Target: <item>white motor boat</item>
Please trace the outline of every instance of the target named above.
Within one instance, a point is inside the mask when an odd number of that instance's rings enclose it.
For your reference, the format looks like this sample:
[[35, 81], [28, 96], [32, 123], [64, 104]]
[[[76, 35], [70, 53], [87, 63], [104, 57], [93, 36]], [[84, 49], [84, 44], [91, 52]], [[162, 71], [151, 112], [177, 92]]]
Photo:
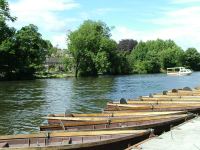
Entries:
[[184, 67], [174, 67], [172, 68], [167, 68], [167, 75], [177, 76], [181, 76], [188, 75], [192, 74], [192, 70], [188, 69], [187, 69]]

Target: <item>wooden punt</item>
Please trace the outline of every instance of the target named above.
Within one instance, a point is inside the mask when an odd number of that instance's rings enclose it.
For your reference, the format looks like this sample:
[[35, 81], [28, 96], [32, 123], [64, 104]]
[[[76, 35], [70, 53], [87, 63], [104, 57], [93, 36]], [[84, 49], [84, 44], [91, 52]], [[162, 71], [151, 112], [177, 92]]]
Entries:
[[139, 98], [139, 100], [144, 101], [154, 101], [152, 100], [157, 101], [199, 101], [200, 103], [200, 98], [198, 97], [184, 97], [182, 98], [178, 97], [174, 97], [168, 96], [170, 97], [163, 96], [157, 97], [159, 96], [155, 97], [143, 96]]
[[[68, 114], [50, 114], [46, 117], [112, 117], [129, 116], [148, 116], [163, 115], [178, 114], [182, 114], [186, 112], [182, 111], [174, 111], [158, 112], [124, 112], [119, 111], [115, 112], [110, 112], [104, 113], [106, 112], [98, 113], [91, 113], [87, 114], [89, 113], [78, 114], [74, 113]], [[130, 102], [129, 100], [128, 102]], [[155, 102], [154, 100], [153, 102]]]
[[[166, 101], [168, 100], [162, 101], [156, 100], [158, 101], [154, 100], [143, 101], [137, 100], [130, 100], [126, 101], [127, 103], [128, 104], [136, 104], [134, 105], [139, 104], [180, 104], [181, 105], [182, 104], [187, 105], [200, 104], [200, 101], [184, 101], [176, 100], [170, 101], [172, 100]], [[120, 104], [120, 102], [111, 102], [114, 104]]]
[[[177, 98], [182, 99], [180, 98], [187, 99], [199, 99], [200, 101], [200, 96], [186, 96], [176, 95], [178, 96], [174, 95], [165, 95], [159, 94], [155, 94], [151, 96], [155, 98], [157, 97], [160, 98], [160, 97], [165, 98], [175, 98], [179, 99]], [[148, 95], [148, 97], [149, 97], [149, 96]]]
[[117, 112], [112, 112], [89, 114], [70, 114], [66, 115], [69, 117], [63, 117], [63, 115], [61, 116], [54, 114], [56, 115], [49, 115], [46, 117], [42, 117], [46, 119], [47, 119], [49, 124], [59, 124], [68, 123], [77, 124], [78, 122], [78, 121], [82, 123], [84, 121], [103, 121], [101, 122], [106, 121], [107, 124], [108, 120], [120, 120], [127, 119], [125, 120], [132, 118], [136, 119], [137, 118], [143, 118], [147, 117], [147, 118], [151, 117], [162, 116], [174, 115], [185, 114], [185, 112], [183, 111], [177, 111], [157, 112], [123, 112], [119, 111]]
[[[62, 123], [61, 122], [56, 124], [52, 124], [40, 126], [40, 130], [42, 131], [51, 130], [103, 130], [130, 129], [145, 129], [152, 128], [154, 129], [156, 134], [162, 132], [166, 130], [168, 130], [171, 125], [174, 125], [194, 117], [194, 115], [192, 114], [183, 114], [177, 115], [173, 114], [175, 115], [157, 116], [138, 117], [126, 118], [107, 118], [107, 120], [98, 119], [100, 120], [98, 121], [92, 121], [92, 117], [90, 121], [85, 121], [83, 118], [83, 121], [79, 120], [80, 121], [69, 122], [69, 118], [68, 117], [66, 121], [65, 119], [56, 117], [55, 119], [59, 119], [57, 121], [61, 119]], [[53, 118], [48, 118], [51, 119]]]
[[109, 130], [111, 131], [88, 131], [68, 132], [64, 131], [60, 132], [43, 132], [35, 134], [19, 135], [14, 135], [0, 136], [0, 150], [10, 150], [8, 149], [15, 150], [87, 150], [102, 150], [119, 149], [123, 149], [128, 147], [128, 145], [135, 144], [149, 137], [149, 136], [151, 132], [150, 130], [113, 130], [115, 131]]
[[[140, 109], [140, 107], [141, 105], [137, 105], [123, 104], [115, 104], [109, 103], [105, 109], [105, 111], [119, 111], [124, 110], [141, 111], [184, 111], [197, 112], [197, 114], [200, 110], [200, 106], [195, 104], [193, 105], [189, 105], [191, 106], [176, 104], [177, 105], [173, 104], [174, 105], [166, 104], [142, 104], [142, 106], [143, 109]], [[138, 108], [136, 107], [139, 106]]]
[[166, 94], [164, 95], [177, 96], [200, 96], [200, 90], [193, 89], [189, 90], [177, 89], [173, 89], [170, 91], [162, 92]]
[[132, 116], [125, 116], [121, 117], [123, 116], [117, 117], [43, 117], [49, 120], [50, 122], [50, 120], [54, 120], [54, 122], [60, 123], [61, 120], [63, 124], [64, 120], [66, 122], [81, 122], [79, 123], [85, 122], [87, 124], [89, 122], [104, 122], [106, 123], [111, 122], [109, 123], [114, 122], [121, 122], [134, 121], [147, 120], [152, 119], [169, 118], [174, 116], [175, 117], [184, 116], [187, 114], [180, 114], [176, 115], [170, 114], [172, 115], [152, 116], [142, 116], [138, 117]]

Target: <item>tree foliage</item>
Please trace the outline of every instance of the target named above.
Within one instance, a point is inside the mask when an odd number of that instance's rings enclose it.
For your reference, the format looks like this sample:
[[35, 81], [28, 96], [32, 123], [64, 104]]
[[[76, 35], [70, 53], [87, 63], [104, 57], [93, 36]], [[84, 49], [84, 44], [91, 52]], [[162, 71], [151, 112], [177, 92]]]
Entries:
[[33, 25], [29, 25], [29, 26], [22, 27], [22, 29], [18, 31], [11, 37], [9, 37], [0, 44], [0, 55], [1, 59], [0, 64], [2, 73], [6, 75], [4, 76], [9, 79], [13, 79], [17, 78], [18, 79], [29, 78], [33, 77], [33, 75], [38, 68], [42, 65], [44, 60], [47, 53], [47, 44], [45, 40], [43, 40], [41, 35], [38, 31], [37, 27]]
[[183, 62], [185, 66], [191, 68], [192, 70], [199, 71], [200, 69], [200, 53], [194, 48], [188, 48], [185, 53], [184, 56], [184, 60]]
[[102, 22], [97, 22], [89, 20], [86, 20], [79, 28], [79, 29], [72, 32], [68, 35], [68, 40], [69, 42], [68, 47], [71, 53], [74, 58], [75, 66], [75, 76], [79, 74], [83, 76], [90, 75], [97, 75], [100, 71], [100, 73], [104, 73], [109, 72], [110, 60], [112, 54], [113, 54], [112, 50], [116, 50], [117, 46], [116, 42], [110, 39], [110, 28], [106, 26], [106, 24]]
[[10, 14], [10, 11], [8, 3], [6, 0], [0, 0], [0, 18], [1, 22], [2, 20], [6, 21], [5, 20], [15, 21], [16, 19], [16, 17], [12, 17]]
[[136, 40], [130, 39], [121, 39], [123, 40], [119, 41], [118, 45], [118, 49], [124, 51], [132, 51], [138, 43]]
[[182, 62], [184, 53], [182, 49], [178, 46], [177, 46], [175, 42], [171, 40], [166, 40], [156, 39], [158, 40], [143, 42], [139, 42], [135, 49], [132, 52], [130, 56], [130, 60], [131, 58], [133, 72], [140, 73], [156, 73], [160, 72], [161, 69], [165, 69], [168, 67], [182, 66]]

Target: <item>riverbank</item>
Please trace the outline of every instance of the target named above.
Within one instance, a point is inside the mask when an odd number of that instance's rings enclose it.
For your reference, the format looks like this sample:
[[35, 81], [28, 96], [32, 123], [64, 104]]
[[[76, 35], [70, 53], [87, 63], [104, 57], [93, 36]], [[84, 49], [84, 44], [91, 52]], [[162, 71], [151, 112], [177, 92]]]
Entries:
[[41, 79], [56, 78], [64, 78], [71, 77], [75, 77], [73, 73], [49, 73], [45, 74], [37, 74], [35, 75], [36, 79]]

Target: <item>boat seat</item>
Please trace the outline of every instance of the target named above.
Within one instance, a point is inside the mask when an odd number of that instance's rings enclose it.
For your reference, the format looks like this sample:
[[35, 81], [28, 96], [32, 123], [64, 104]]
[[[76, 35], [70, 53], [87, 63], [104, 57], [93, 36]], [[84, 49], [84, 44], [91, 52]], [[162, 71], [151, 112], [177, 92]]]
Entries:
[[172, 89], [172, 93], [178, 93], [178, 90], [176, 89]]
[[127, 102], [125, 98], [121, 98], [120, 100], [120, 104], [127, 104]]
[[184, 87], [183, 90], [186, 91], [192, 91], [192, 89], [188, 87]]
[[6, 142], [2, 143], [0, 143], [0, 148], [4, 148], [9, 147], [9, 144]]

